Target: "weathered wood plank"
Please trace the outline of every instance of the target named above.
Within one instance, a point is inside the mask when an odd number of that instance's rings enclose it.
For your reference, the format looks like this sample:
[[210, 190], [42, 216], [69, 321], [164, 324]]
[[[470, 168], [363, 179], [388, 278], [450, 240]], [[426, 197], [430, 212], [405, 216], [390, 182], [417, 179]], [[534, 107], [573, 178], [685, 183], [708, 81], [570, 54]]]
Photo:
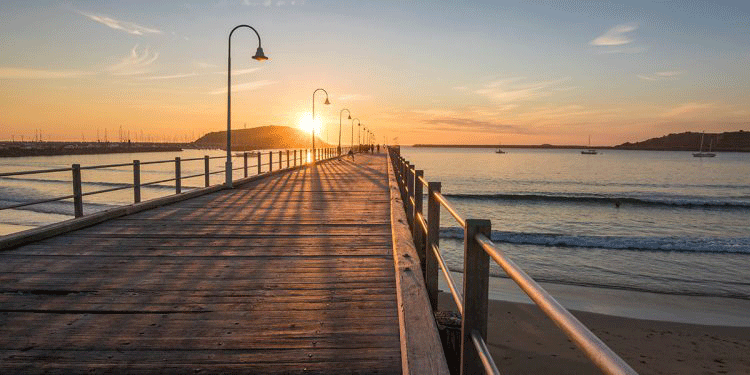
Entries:
[[356, 162], [337, 160], [257, 179], [235, 189], [216, 191], [172, 204], [160, 206], [0, 253], [0, 373], [331, 373], [401, 373], [395, 281], [390, 236], [391, 231], [385, 158], [361, 155]]

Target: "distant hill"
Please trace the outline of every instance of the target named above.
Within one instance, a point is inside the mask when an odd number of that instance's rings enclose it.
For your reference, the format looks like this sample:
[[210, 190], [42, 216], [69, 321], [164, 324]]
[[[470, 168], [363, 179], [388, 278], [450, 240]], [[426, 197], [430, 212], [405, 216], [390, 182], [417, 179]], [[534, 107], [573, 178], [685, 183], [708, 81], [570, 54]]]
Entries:
[[[298, 148], [311, 148], [311, 135], [299, 129], [285, 126], [262, 126], [260, 127], [245, 129], [232, 129], [232, 151], [241, 151], [265, 149]], [[198, 147], [226, 149], [226, 131], [215, 132], [209, 133], [198, 139], [193, 143]], [[331, 147], [317, 137], [316, 137], [316, 147]]]
[[[614, 146], [615, 149], [636, 150], [657, 150], [680, 151], [696, 151], [700, 149], [701, 133], [693, 132], [684, 132], [686, 133], [672, 134], [639, 142], [633, 143], [628, 142], [620, 145]], [[736, 132], [714, 133], [705, 133], [703, 141], [703, 149], [708, 150], [710, 146], [715, 151], [735, 151], [750, 152], [750, 132], [740, 130]]]

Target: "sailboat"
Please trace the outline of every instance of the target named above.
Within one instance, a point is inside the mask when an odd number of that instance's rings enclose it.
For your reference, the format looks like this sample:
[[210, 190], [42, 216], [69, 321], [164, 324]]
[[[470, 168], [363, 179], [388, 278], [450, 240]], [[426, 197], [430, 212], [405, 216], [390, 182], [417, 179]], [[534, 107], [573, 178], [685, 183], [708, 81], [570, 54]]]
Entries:
[[584, 150], [581, 151], [581, 154], [588, 155], [594, 155], [598, 154], [597, 150], [592, 148], [591, 147], [590, 135], [589, 134], [588, 143], [588, 149]]
[[710, 144], [709, 152], [703, 152], [702, 149], [705, 132], [705, 131], [701, 134], [701, 138], [699, 152], [693, 154], [694, 157], [715, 157], [716, 155], [717, 154], [711, 152], [712, 146], [712, 141]]
[[501, 145], [499, 143], [498, 147], [495, 152], [497, 154], [505, 154], [506, 152], [502, 150], [499, 146]]

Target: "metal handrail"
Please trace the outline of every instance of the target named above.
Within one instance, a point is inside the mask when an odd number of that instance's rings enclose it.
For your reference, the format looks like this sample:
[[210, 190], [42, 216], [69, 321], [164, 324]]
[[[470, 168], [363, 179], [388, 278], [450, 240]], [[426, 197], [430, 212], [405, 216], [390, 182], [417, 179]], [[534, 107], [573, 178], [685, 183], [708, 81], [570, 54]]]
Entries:
[[[203, 176], [206, 177], [206, 186], [208, 186], [208, 176], [216, 174], [226, 173], [225, 169], [210, 172], [208, 162], [203, 173], [184, 176], [180, 174], [180, 163], [185, 162], [226, 158], [223, 156], [206, 156], [193, 158], [150, 161], [142, 162], [136, 160], [131, 163], [120, 163], [86, 166], [73, 165], [72, 167], [0, 173], [0, 177], [6, 177], [36, 174], [68, 172], [73, 172], [73, 186], [74, 194], [26, 202], [0, 207], [0, 210], [12, 209], [69, 199], [73, 199], [76, 217], [83, 216], [83, 206], [82, 197], [129, 189], [134, 189], [134, 203], [140, 202], [140, 187], [151, 186], [168, 182], [175, 182], [176, 194], [181, 193], [181, 186], [180, 181]], [[121, 167], [133, 167], [134, 183], [111, 188], [87, 192], [81, 192], [82, 182], [80, 176], [80, 171]], [[231, 171], [244, 170], [247, 178], [249, 169], [258, 170], [257, 174], [271, 173], [275, 164], [279, 166], [277, 170], [282, 170], [307, 164], [306, 156], [310, 152], [304, 149], [286, 149], [286, 161], [282, 154], [283, 150], [268, 151], [267, 154], [273, 155], [276, 151], [280, 153], [280, 159], [258, 164], [238, 166]], [[175, 177], [142, 183], [140, 181], [140, 167], [144, 165], [169, 164], [175, 163]], [[337, 157], [345, 154], [352, 147], [342, 147], [342, 154], [337, 154], [332, 147], [315, 150], [319, 153], [319, 160]], [[259, 162], [264, 152], [250, 153], [245, 151], [244, 155], [232, 155], [232, 157], [245, 157], [246, 164], [248, 156], [258, 157]], [[267, 171], [261, 172], [262, 167], [268, 167]], [[293, 158], [290, 152], [295, 151]], [[282, 165], [286, 162], [286, 168]]]
[[471, 334], [472, 341], [478, 354], [487, 374], [494, 374], [499, 375], [500, 372], [491, 356], [490, 350], [487, 346], [485, 341], [477, 331], [473, 330]]
[[22, 171], [18, 172], [8, 172], [0, 173], [0, 177], [5, 177], [23, 175], [36, 174], [51, 173], [64, 172], [68, 172], [73, 169], [69, 167], [61, 168], [41, 170]]
[[437, 246], [432, 246], [432, 250], [440, 266], [440, 268], [443, 273], [449, 288], [451, 292], [451, 295], [455, 302], [460, 314], [463, 315], [464, 308], [463, 305], [463, 297], [456, 287], [455, 282], [445, 261]]
[[[479, 233], [467, 241], [475, 241], [486, 254], [505, 271], [508, 275], [532, 300], [584, 353], [596, 366], [606, 374], [636, 374], [638, 373], [615, 353], [603, 342], [510, 259], [484, 234]], [[422, 196], [415, 196], [414, 191], [410, 191], [408, 185], [416, 170], [403, 157], [392, 157], [397, 180], [405, 196], [404, 204], [411, 205], [406, 211], [412, 213], [414, 217], [407, 218], [414, 228], [427, 235], [429, 224], [422, 213], [414, 209], [416, 200], [421, 200]], [[431, 252], [444, 276], [460, 314], [464, 315], [464, 298], [458, 291], [449, 269], [436, 244], [426, 244], [426, 248]], [[472, 330], [469, 335], [486, 373], [500, 374], [491, 356], [481, 332]], [[462, 227], [466, 229], [466, 222], [440, 192], [436, 191], [429, 197], [439, 203], [439, 207], [445, 208]], [[419, 177], [414, 181], [425, 186], [430, 186], [424, 178]]]
[[579, 346], [598, 367], [609, 374], [632, 374], [636, 372], [582, 323], [576, 318], [535, 281], [502, 252], [489, 238], [482, 234], [477, 234], [475, 239], [495, 262], [502, 267], [507, 274], [564, 333]]
[[435, 197], [437, 201], [441, 203], [441, 204], [461, 226], [461, 227], [465, 227], [465, 221], [458, 213], [441, 193], [434, 193]]

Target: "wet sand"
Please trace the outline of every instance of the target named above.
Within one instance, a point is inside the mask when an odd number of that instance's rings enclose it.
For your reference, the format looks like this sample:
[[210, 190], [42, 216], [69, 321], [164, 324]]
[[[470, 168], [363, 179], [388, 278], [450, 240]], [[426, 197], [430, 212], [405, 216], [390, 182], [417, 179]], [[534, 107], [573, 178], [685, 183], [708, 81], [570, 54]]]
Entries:
[[[637, 371], [642, 374], [750, 374], [750, 327], [706, 325], [628, 318], [588, 312], [573, 311], [574, 315], [588, 327]], [[601, 373], [563, 333], [534, 305], [524, 303], [490, 300], [489, 315], [488, 343], [500, 371], [505, 374], [597, 374]], [[440, 310], [451, 310], [452, 301], [447, 294], [441, 293]]]

